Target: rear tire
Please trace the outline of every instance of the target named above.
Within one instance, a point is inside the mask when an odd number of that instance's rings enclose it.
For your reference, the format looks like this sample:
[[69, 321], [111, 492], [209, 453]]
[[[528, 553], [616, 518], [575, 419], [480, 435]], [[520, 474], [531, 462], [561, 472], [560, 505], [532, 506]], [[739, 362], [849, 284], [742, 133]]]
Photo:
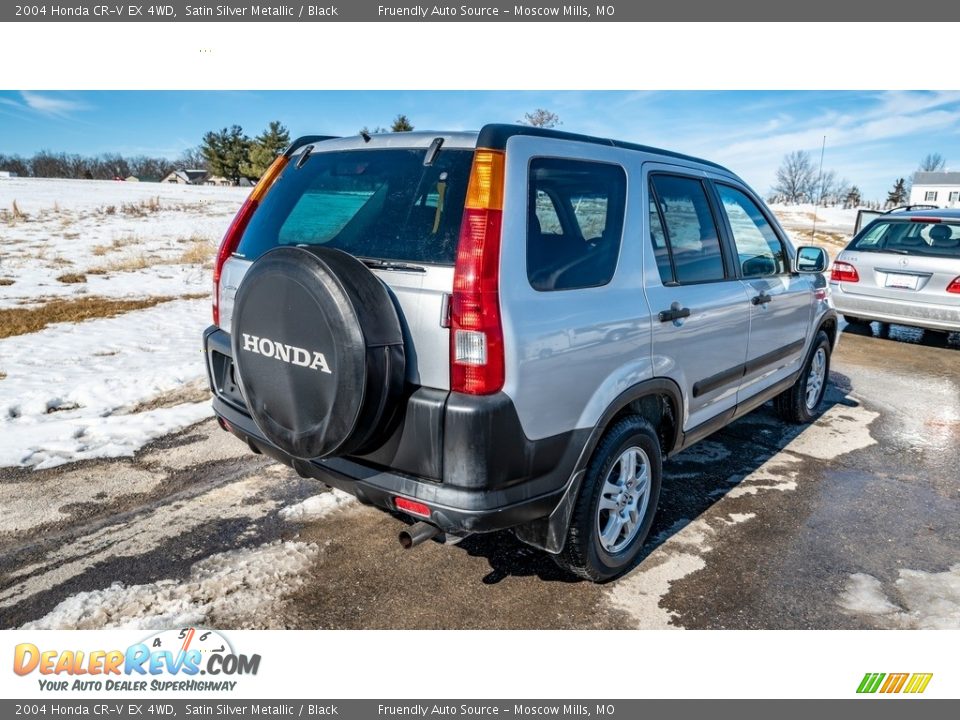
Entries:
[[661, 489], [662, 458], [658, 436], [649, 421], [638, 415], [629, 415], [615, 422], [604, 434], [589, 463], [574, 509], [563, 550], [554, 558], [559, 566], [576, 576], [596, 582], [608, 581], [629, 570], [642, 548], [653, 521]]
[[774, 400], [776, 411], [783, 420], [795, 424], [806, 424], [811, 422], [817, 417], [829, 380], [831, 345], [827, 334], [823, 331], [819, 331], [801, 370], [800, 375], [793, 386], [779, 395]]

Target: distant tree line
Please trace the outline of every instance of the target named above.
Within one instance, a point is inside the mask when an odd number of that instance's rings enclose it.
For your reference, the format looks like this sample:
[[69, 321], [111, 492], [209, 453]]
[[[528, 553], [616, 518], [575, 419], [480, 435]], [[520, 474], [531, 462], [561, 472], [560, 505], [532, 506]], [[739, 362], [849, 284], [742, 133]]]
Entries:
[[12, 172], [21, 177], [86, 179], [107, 180], [132, 176], [159, 180], [173, 170], [188, 167], [181, 160], [173, 161], [167, 158], [141, 156], [127, 157], [113, 153], [105, 153], [93, 156], [85, 156], [77, 154], [57, 153], [44, 150], [29, 157], [0, 154], [0, 170]]
[[[239, 124], [205, 133], [199, 146], [185, 150], [177, 159], [143, 156], [126, 157], [117, 153], [105, 153], [93, 156], [52, 152], [43, 150], [30, 157], [0, 154], [0, 171], [8, 171], [22, 177], [86, 179], [104, 180], [134, 176], [142, 180], [159, 180], [175, 170], [202, 170], [238, 183], [243, 179], [257, 180], [274, 160], [289, 145], [291, 138], [288, 130], [280, 121], [272, 121], [260, 135], [250, 138]], [[539, 127], [554, 127], [562, 123], [558, 115], [546, 109], [538, 108], [518, 122]], [[414, 131], [414, 125], [406, 114], [398, 114], [389, 127], [362, 128], [361, 134]]]

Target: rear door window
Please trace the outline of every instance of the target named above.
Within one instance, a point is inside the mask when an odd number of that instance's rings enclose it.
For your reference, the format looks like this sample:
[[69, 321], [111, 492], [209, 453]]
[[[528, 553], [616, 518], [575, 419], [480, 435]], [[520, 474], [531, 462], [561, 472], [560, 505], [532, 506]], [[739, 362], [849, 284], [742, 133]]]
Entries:
[[541, 291], [567, 290], [605, 285], [612, 280], [620, 250], [626, 195], [626, 176], [622, 167], [613, 164], [550, 158], [535, 158], [530, 163], [527, 232], [527, 275], [532, 287]]
[[652, 241], [662, 279], [666, 273], [667, 265], [663, 248], [658, 248], [657, 230], [663, 233], [671, 267], [669, 282], [684, 284], [715, 281], [726, 279], [721, 247], [716, 225], [703, 182], [694, 178], [662, 174], [651, 175], [651, 196], [655, 200], [659, 223], [653, 224]]
[[425, 149], [362, 150], [313, 152], [298, 169], [296, 156], [265, 197], [261, 208], [254, 214], [238, 248], [239, 255], [252, 260], [273, 247], [287, 245], [325, 246], [340, 249], [359, 257], [436, 264], [452, 265], [455, 259], [465, 196], [473, 155], [472, 150], [441, 150], [430, 166], [424, 166]]

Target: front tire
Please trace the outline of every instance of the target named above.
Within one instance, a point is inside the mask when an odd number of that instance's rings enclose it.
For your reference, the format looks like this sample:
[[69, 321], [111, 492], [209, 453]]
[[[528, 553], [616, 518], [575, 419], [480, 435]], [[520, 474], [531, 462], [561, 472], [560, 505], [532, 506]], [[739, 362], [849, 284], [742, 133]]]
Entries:
[[818, 414], [827, 387], [829, 376], [831, 348], [830, 340], [824, 331], [819, 331], [798, 378], [793, 386], [776, 397], [774, 402], [777, 412], [783, 420], [796, 424], [806, 424], [812, 422]]
[[603, 582], [614, 578], [629, 569], [640, 552], [651, 527], [659, 498], [662, 472], [662, 455], [658, 437], [652, 425], [640, 415], [629, 415], [615, 422], [605, 433], [593, 454], [584, 477], [568, 530], [564, 548], [554, 559], [563, 568], [576, 576], [596, 582]]

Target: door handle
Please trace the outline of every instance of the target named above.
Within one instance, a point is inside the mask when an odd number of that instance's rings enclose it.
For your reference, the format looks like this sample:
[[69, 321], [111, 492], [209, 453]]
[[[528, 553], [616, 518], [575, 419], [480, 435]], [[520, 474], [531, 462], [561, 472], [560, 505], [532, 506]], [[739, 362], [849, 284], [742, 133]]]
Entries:
[[662, 322], [669, 322], [689, 317], [691, 313], [690, 308], [680, 307], [678, 303], [674, 303], [669, 310], [659, 311], [659, 320]]
[[772, 297], [764, 292], [761, 292], [758, 296], [753, 297], [751, 301], [753, 305], [763, 305], [772, 301]]

